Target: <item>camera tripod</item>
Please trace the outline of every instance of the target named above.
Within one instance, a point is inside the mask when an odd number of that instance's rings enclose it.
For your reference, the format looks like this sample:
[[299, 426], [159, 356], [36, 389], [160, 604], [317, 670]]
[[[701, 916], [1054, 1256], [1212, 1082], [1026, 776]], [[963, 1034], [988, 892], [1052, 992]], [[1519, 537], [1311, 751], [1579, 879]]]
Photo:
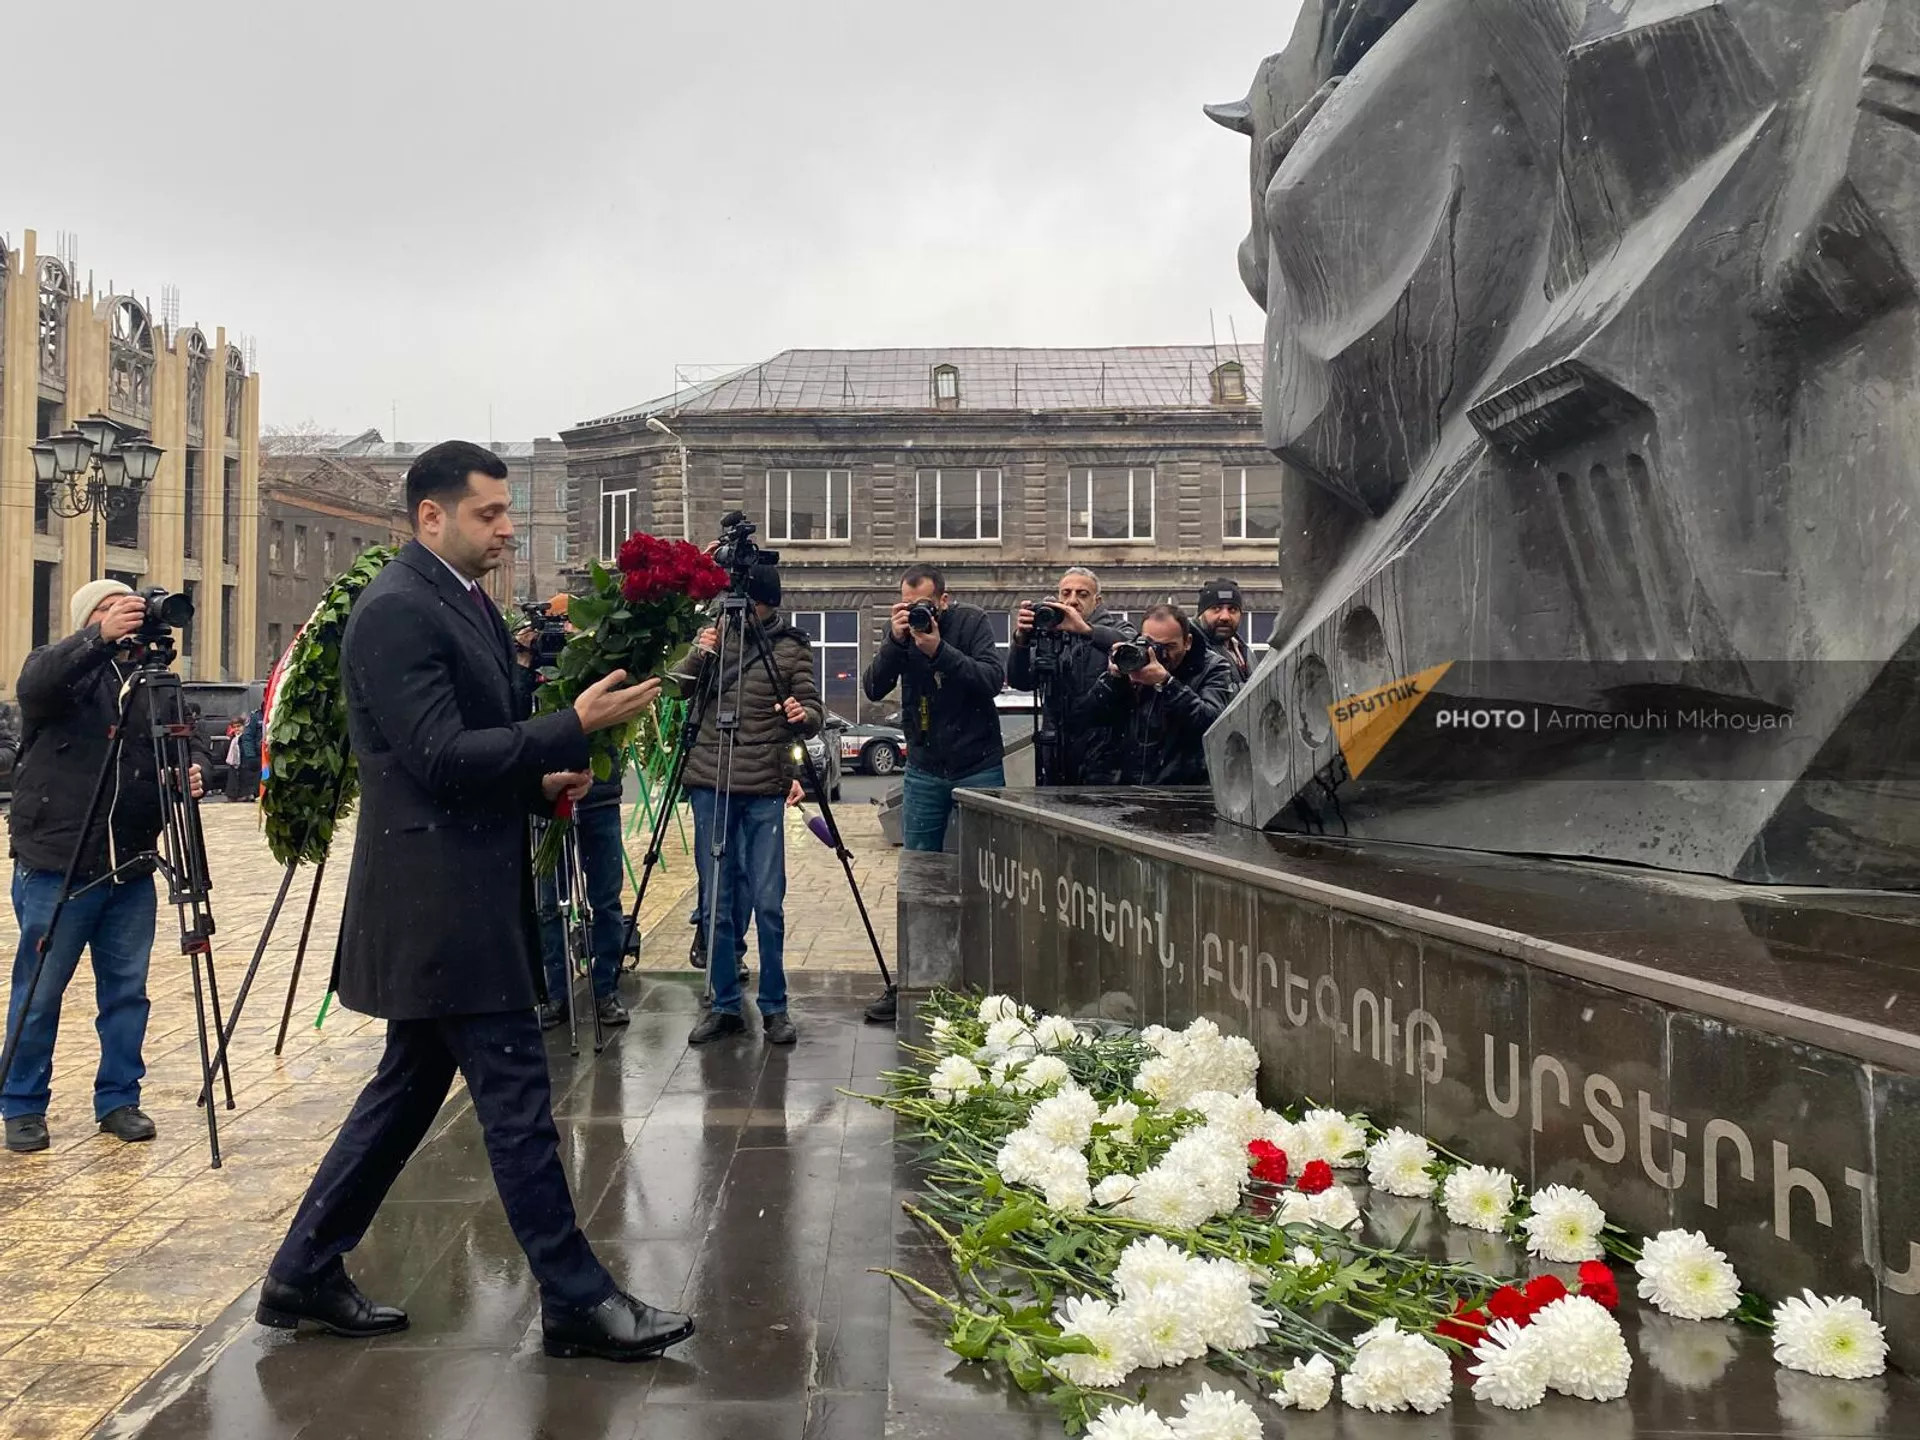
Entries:
[[[594, 960], [592, 934], [594, 912], [589, 901], [580, 852], [578, 827], [570, 824], [562, 835], [562, 854], [552, 876], [536, 883], [554, 885], [558, 915], [563, 927], [563, 962], [566, 978], [566, 1003], [571, 1055], [579, 1055], [579, 1018], [577, 1001], [580, 977], [586, 976], [589, 996], [593, 998], [593, 972]], [[593, 1053], [599, 1055], [605, 1047], [605, 1033], [596, 1002], [593, 1006]], [[533, 846], [537, 852], [545, 826], [552, 822], [535, 820]], [[546, 964], [542, 934], [542, 965]]]
[[[192, 725], [187, 721], [179, 677], [170, 670], [176, 654], [170, 633], [141, 633], [144, 648], [121, 688], [117, 718], [44, 934], [40, 938], [18, 1025], [9, 1028], [0, 1057], [0, 1089], [9, 1076], [46, 967], [61, 918], [72, 900], [150, 861], [167, 882], [168, 900], [179, 916], [181, 953], [190, 961], [202, 1075], [201, 1101], [206, 1107], [211, 1167], [222, 1165], [213, 1093], [216, 1075], [224, 1085], [226, 1109], [235, 1108], [230, 1073], [226, 1062], [223, 1023], [212, 951], [215, 924], [210, 905], [210, 883], [199, 810], [189, 784]], [[120, 860], [107, 873], [78, 885], [76, 881], [111, 778], [116, 776], [127, 745], [137, 699], [146, 696], [147, 742], [151, 744], [163, 821], [159, 849]], [[213, 1035], [223, 1037], [217, 1058], [210, 1042], [209, 1007]], [[112, 860], [111, 821], [109, 814], [109, 853]]]
[[[775, 664], [772, 645], [752, 611], [743, 576], [738, 576], [719, 604], [716, 647], [685, 720], [645, 856], [633, 906], [627, 918], [627, 939], [635, 940], [642, 905], [684, 786], [684, 773], [710, 707], [714, 709], [718, 739], [716, 808], [709, 848], [712, 865], [704, 892], [705, 984], [711, 997], [716, 963], [734, 964], [731, 956], [716, 962], [715, 947], [726, 853], [734, 751], [740, 720], [735, 697], [747, 666], [757, 663], [765, 672], [780, 704], [790, 697]], [[892, 995], [896, 986], [854, 875], [853, 859], [834, 815], [824, 778], [796, 731], [796, 753], [839, 862], [887, 990]]]

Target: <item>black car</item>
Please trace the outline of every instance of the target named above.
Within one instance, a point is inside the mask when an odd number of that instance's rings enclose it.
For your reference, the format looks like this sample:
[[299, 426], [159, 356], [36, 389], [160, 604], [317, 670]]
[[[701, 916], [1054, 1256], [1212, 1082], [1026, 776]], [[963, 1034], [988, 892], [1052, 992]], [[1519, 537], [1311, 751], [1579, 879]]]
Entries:
[[236, 717], [244, 719], [262, 705], [265, 684], [258, 682], [183, 681], [181, 687], [183, 703], [189, 707], [198, 707], [197, 733], [212, 755], [214, 773], [205, 777], [206, 790], [211, 794], [225, 788], [227, 772], [226, 759], [229, 744], [228, 729], [230, 721]]
[[885, 777], [899, 772], [904, 766], [906, 758], [905, 732], [896, 724], [899, 712], [894, 712], [879, 722], [851, 722], [830, 713], [827, 724], [837, 731], [838, 755], [842, 765], [860, 773]]

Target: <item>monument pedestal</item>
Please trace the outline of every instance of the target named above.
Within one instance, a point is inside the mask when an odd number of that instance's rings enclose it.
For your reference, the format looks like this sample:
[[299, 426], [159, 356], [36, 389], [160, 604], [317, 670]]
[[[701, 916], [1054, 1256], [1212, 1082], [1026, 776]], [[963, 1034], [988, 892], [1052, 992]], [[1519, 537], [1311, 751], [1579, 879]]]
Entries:
[[1268, 1102], [1312, 1099], [1417, 1130], [1468, 1160], [1509, 1168], [1528, 1188], [1562, 1182], [1590, 1191], [1616, 1222], [1640, 1232], [1697, 1227], [1727, 1251], [1747, 1286], [1777, 1298], [1803, 1289], [1858, 1295], [1883, 1318], [1899, 1364], [1920, 1367], [1920, 896], [1761, 887], [1613, 866], [1267, 834], [1220, 820], [1202, 791], [960, 792], [960, 966], [964, 982], [1061, 1013], [1180, 1027], [1201, 1014], [1256, 1043]]

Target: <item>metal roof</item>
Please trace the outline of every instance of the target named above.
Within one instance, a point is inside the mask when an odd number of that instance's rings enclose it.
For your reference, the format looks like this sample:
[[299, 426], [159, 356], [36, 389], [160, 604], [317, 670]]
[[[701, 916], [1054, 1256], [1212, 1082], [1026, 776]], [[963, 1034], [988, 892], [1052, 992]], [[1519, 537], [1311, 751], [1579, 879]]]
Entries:
[[[1214, 409], [1212, 374], [1224, 362], [1242, 365], [1247, 405], [1258, 405], [1262, 356], [1258, 346], [1195, 345], [1074, 349], [960, 348], [955, 349], [789, 350], [757, 365], [582, 423], [587, 426], [632, 422], [656, 415], [726, 411], [790, 411], [1013, 410]], [[935, 403], [935, 370], [949, 366], [957, 373], [957, 400]]]
[[[386, 441], [376, 428], [354, 434], [266, 434], [261, 437], [261, 448], [268, 455], [313, 455], [372, 460], [410, 460], [438, 441], [418, 442]], [[535, 453], [535, 441], [493, 441], [486, 446], [502, 459], [531, 458]]]

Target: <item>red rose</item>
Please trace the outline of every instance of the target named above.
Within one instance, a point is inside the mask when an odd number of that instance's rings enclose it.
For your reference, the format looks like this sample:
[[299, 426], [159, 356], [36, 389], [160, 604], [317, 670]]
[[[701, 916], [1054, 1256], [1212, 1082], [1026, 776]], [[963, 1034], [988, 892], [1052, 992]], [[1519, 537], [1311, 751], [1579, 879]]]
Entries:
[[1536, 1311], [1564, 1297], [1569, 1293], [1564, 1283], [1555, 1276], [1549, 1274], [1536, 1277], [1528, 1282], [1525, 1288], [1526, 1298], [1532, 1308]]
[[1330, 1188], [1335, 1182], [1330, 1164], [1323, 1160], [1313, 1160], [1306, 1164], [1297, 1183], [1296, 1187], [1300, 1192], [1311, 1195], [1320, 1193]]
[[1485, 1307], [1488, 1313], [1496, 1319], [1508, 1320], [1524, 1326], [1532, 1317], [1535, 1308], [1527, 1296], [1511, 1285], [1502, 1285], [1490, 1296]]
[[1610, 1267], [1603, 1261], [1588, 1261], [1580, 1265], [1578, 1275], [1581, 1295], [1591, 1299], [1610, 1310], [1617, 1308], [1620, 1301], [1620, 1294], [1615, 1277]]
[[1286, 1184], [1289, 1172], [1288, 1157], [1284, 1151], [1270, 1141], [1262, 1139], [1256, 1139], [1248, 1144], [1247, 1148], [1250, 1159], [1250, 1169], [1254, 1178], [1272, 1185], [1281, 1186]]
[[1484, 1338], [1490, 1323], [1487, 1313], [1480, 1309], [1467, 1310], [1465, 1301], [1458, 1301], [1452, 1316], [1436, 1325], [1436, 1333], [1444, 1338], [1455, 1340], [1469, 1347], [1477, 1346]]

